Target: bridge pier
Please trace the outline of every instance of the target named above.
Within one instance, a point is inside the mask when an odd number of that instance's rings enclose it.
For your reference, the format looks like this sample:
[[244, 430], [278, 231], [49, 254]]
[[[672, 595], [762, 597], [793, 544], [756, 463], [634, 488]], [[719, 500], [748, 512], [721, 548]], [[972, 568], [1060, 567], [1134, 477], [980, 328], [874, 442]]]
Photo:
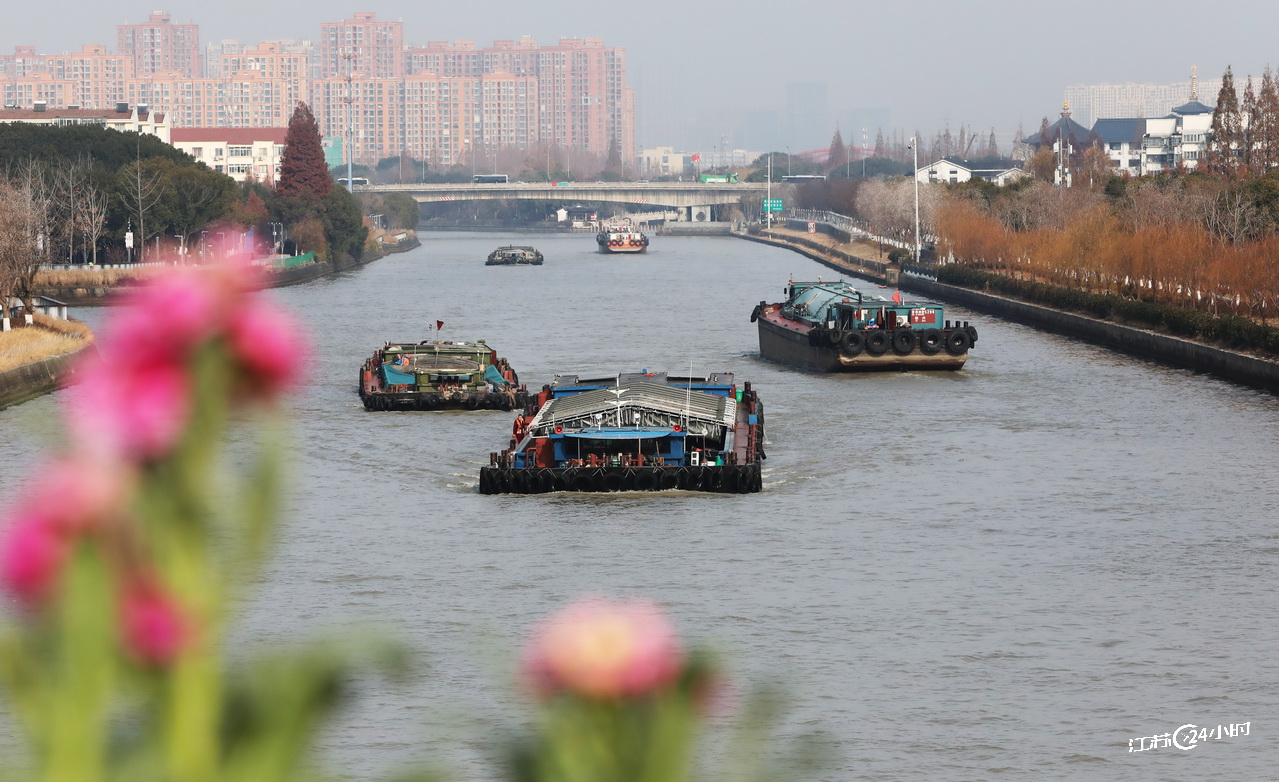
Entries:
[[712, 205], [696, 205], [688, 207], [681, 207], [681, 221], [696, 222], [710, 222], [713, 218]]

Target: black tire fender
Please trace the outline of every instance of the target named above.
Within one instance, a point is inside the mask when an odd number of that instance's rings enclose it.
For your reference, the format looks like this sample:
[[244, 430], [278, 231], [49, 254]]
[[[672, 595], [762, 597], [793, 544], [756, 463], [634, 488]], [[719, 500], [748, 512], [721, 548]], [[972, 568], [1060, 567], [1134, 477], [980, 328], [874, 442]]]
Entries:
[[889, 336], [886, 331], [878, 329], [870, 329], [865, 332], [865, 349], [867, 353], [873, 356], [879, 356], [884, 354], [888, 349], [890, 345], [890, 341]]
[[971, 345], [968, 333], [963, 330], [954, 330], [947, 336], [945, 345], [947, 352], [953, 355], [961, 355], [967, 351]]
[[859, 355], [865, 347], [866, 338], [862, 332], [853, 330], [845, 334], [841, 344], [841, 352], [849, 357]]
[[944, 345], [944, 339], [941, 331], [935, 328], [931, 328], [922, 332], [919, 339], [919, 347], [922, 353], [929, 355], [933, 355], [940, 351]]
[[907, 355], [914, 351], [917, 343], [917, 338], [915, 332], [910, 329], [898, 329], [893, 332], [892, 339], [892, 348], [895, 353], [899, 355]]

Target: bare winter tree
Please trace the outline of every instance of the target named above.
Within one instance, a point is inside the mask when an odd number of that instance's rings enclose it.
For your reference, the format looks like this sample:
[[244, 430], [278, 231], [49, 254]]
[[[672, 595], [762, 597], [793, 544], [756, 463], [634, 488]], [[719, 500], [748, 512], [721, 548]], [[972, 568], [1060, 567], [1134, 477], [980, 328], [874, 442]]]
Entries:
[[121, 187], [120, 197], [126, 209], [137, 217], [138, 227], [135, 245], [138, 249], [137, 262], [143, 262], [147, 234], [145, 228], [146, 216], [159, 201], [163, 195], [162, 181], [149, 170], [148, 161], [137, 160], [126, 165], [120, 172]]
[[11, 221], [13, 225], [12, 230], [6, 230], [4, 268], [0, 275], [8, 279], [4, 286], [10, 291], [0, 296], [0, 301], [4, 302], [7, 316], [7, 302], [11, 296], [21, 300], [26, 317], [34, 314], [35, 277], [41, 266], [47, 259], [51, 197], [45, 168], [41, 162], [30, 159], [18, 165], [9, 179]]

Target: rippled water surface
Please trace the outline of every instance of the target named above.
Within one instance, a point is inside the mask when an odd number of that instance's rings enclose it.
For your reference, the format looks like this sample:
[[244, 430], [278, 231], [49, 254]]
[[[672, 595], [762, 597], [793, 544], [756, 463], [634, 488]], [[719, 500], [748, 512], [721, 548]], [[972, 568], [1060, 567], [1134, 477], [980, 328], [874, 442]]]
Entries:
[[[421, 248], [337, 277], [274, 292], [309, 322], [317, 342], [307, 389], [296, 404], [295, 490], [277, 558], [243, 617], [242, 643], [294, 640], [375, 620], [422, 652], [425, 668], [407, 681], [370, 680], [344, 722], [324, 735], [325, 752], [355, 780], [383, 776], [406, 762], [436, 762], [464, 780], [491, 777], [487, 748], [510, 719], [510, 674], [523, 631], [554, 608], [584, 593], [648, 596], [669, 605], [684, 635], [708, 640], [723, 651], [741, 682], [784, 682], [792, 696], [782, 738], [818, 731], [829, 758], [823, 779], [1270, 779], [1279, 760], [1279, 601], [1275, 597], [1278, 401], [1272, 396], [953, 308], [947, 314], [977, 324], [981, 339], [962, 372], [839, 376], [806, 374], [760, 360], [749, 313], [760, 299], [777, 300], [785, 281], [834, 274], [797, 254], [731, 239], [657, 237], [644, 257], [600, 257], [590, 235], [535, 237], [547, 260], [543, 267], [484, 267], [490, 249], [528, 236], [426, 234]], [[486, 338], [533, 387], [562, 372], [656, 369], [730, 370], [754, 384], [768, 412], [765, 492], [755, 495], [664, 494], [480, 496], [477, 471], [510, 435], [509, 413], [367, 413], [354, 393], [358, 365], [383, 340], [424, 340], [436, 319], [445, 321], [444, 338]], [[48, 442], [56, 396], [0, 412], [0, 430], [11, 458], [0, 475], [0, 490], [11, 490], [21, 474], [12, 467]], [[1197, 746], [1129, 753], [1129, 739], [1232, 722], [1251, 722], [1251, 734]]]

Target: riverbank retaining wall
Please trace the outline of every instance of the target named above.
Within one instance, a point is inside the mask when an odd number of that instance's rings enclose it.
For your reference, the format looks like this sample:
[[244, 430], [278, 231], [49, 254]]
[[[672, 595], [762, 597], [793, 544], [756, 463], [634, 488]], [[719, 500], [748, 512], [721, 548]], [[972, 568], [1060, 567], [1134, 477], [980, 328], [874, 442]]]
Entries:
[[74, 352], [25, 365], [0, 373], [0, 409], [23, 402], [75, 382], [77, 361], [83, 353], [96, 349], [92, 343]]
[[[1163, 363], [1206, 373], [1272, 392], [1279, 392], [1279, 362], [1110, 321], [1101, 320], [970, 289], [943, 284], [926, 277], [902, 274], [898, 282], [901, 289], [960, 305], [973, 310], [1090, 342]], [[889, 265], [860, 258], [801, 237], [770, 237], [757, 233], [737, 235], [746, 239], [794, 250], [833, 269], [883, 284]]]

